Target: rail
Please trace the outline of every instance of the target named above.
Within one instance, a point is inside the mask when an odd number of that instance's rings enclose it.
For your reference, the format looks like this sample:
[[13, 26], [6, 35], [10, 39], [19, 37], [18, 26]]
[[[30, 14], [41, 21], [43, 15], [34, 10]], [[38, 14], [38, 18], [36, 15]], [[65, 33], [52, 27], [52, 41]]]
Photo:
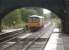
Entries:
[[[5, 48], [4, 47], [1, 47], [1, 49], [0, 50], [19, 50], [22, 49], [22, 50], [27, 50], [29, 47], [30, 46], [35, 43], [36, 40], [38, 40], [42, 35], [45, 34], [45, 32], [43, 32], [43, 30], [42, 30], [42, 33], [40, 29], [40, 32], [39, 33], [37, 32], [37, 34], [33, 34], [30, 36], [24, 39], [17, 39], [17, 41], [15, 41], [15, 43], [12, 43], [11, 45], [6, 46]], [[2, 42], [1, 44], [7, 43], [6, 42], [14, 42], [14, 41], [11, 40], [16, 39], [18, 34], [15, 34], [15, 36], [13, 36], [14, 37], [6, 41]], [[48, 31], [49, 28], [50, 28], [51, 25], [50, 24], [46, 27], [47, 28], [46, 30]], [[31, 41], [30, 39], [32, 39]], [[20, 31], [20, 32], [22, 32]], [[48, 27], [48, 28], [47, 27]], [[22, 45], [22, 46], [21, 45]], [[21, 47], [20, 46], [21, 46]]]
[[19, 30], [11, 32], [5, 33], [0, 35], [0, 44], [1, 44], [8, 41], [12, 39], [18, 35], [23, 33], [23, 29], [21, 30]]

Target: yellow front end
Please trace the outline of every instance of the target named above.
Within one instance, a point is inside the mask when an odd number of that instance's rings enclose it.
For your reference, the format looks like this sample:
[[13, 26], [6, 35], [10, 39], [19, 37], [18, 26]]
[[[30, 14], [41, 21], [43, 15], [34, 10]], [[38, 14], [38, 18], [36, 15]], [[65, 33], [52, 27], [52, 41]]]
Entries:
[[40, 26], [39, 22], [30, 22], [32, 23], [28, 23], [28, 25], [27, 25], [29, 29], [36, 29], [40, 27]]

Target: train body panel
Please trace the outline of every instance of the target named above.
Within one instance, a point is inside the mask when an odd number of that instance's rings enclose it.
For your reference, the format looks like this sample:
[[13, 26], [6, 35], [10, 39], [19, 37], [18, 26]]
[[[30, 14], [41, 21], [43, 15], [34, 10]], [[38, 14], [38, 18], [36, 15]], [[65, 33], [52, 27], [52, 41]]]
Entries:
[[44, 17], [35, 15], [31, 15], [33, 16], [28, 17], [28, 20], [27, 25], [28, 29], [32, 30], [35, 29], [41, 28], [44, 24]]

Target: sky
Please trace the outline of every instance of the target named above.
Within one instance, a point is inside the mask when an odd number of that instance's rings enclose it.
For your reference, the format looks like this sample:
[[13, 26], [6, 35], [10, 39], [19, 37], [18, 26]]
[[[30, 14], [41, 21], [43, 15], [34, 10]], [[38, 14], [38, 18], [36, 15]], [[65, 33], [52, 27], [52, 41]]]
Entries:
[[43, 9], [43, 13], [46, 14], [50, 14], [51, 12], [51, 11], [47, 9]]

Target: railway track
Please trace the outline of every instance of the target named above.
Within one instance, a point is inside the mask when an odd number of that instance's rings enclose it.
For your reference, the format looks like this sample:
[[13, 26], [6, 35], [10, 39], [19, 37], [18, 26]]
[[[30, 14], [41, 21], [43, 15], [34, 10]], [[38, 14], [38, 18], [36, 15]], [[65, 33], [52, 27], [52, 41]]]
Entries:
[[[24, 44], [22, 45], [22, 48], [24, 48], [24, 50], [29, 47], [28, 46], [30, 46], [34, 41], [37, 40], [39, 37], [43, 35], [43, 33], [41, 33], [40, 35], [36, 36], [37, 34], [36, 34], [34, 36], [32, 35], [27, 38], [27, 37], [25, 38], [23, 37], [23, 38], [20, 38], [23, 35], [21, 34], [21, 36], [19, 35], [18, 36], [11, 39], [11, 40], [1, 43], [2, 44], [0, 50], [4, 50], [5, 49], [6, 50], [6, 48], [8, 48], [9, 47], [10, 48], [10, 46], [15, 46], [15, 45], [18, 46], [17, 48], [19, 49], [19, 46], [21, 46], [21, 44]], [[12, 49], [13, 47], [11, 47]], [[16, 44], [14, 45], [14, 44]], [[16, 48], [16, 47], [15, 48]], [[10, 49], [9, 50], [10, 50]]]
[[[2, 46], [0, 50], [30, 50], [31, 48], [36, 49], [37, 47], [44, 48], [44, 46], [47, 42], [48, 39], [33, 38], [32, 40], [28, 38], [25, 39], [23, 39], [18, 41], [15, 39], [14, 39], [10, 41], [9, 41]], [[40, 47], [40, 45], [41, 45], [41, 46]]]
[[[36, 39], [30, 46], [25, 49], [26, 50], [44, 50], [44, 48], [48, 41], [52, 32], [47, 31], [49, 32], [46, 32], [50, 34], [47, 36], [47, 34], [46, 34], [47, 38], [41, 38], [41, 37], [45, 35], [45, 34], [41, 36], [40, 37], [40, 38]], [[45, 33], [46, 31], [43, 32]], [[49, 30], [51, 31], [51, 29]], [[51, 27], [50, 26], [50, 28], [51, 28]], [[52, 28], [53, 30], [53, 27]], [[24, 50], [24, 49], [23, 48], [23, 50]]]
[[37, 40], [27, 48], [25, 49], [28, 50], [43, 50], [48, 40], [49, 39], [42, 39], [40, 38]]
[[19, 30], [17, 31], [11, 32], [0, 35], [0, 46], [1, 44], [13, 39], [18, 36], [18, 35], [23, 33], [23, 30]]
[[[47, 31], [46, 32], [44, 28], [40, 29], [40, 30], [38, 30], [37, 32], [28, 32], [28, 33], [23, 33], [23, 31], [21, 30], [17, 32], [13, 33], [12, 34], [10, 33], [10, 34], [8, 34], [9, 36], [7, 36], [7, 40], [5, 36], [4, 39], [1, 37], [1, 39], [0, 40], [3, 40], [3, 41], [0, 41], [1, 43], [0, 43], [0, 50], [32, 50], [32, 48], [35, 48], [34, 50], [36, 49], [39, 50], [40, 47], [42, 49], [44, 48], [44, 46], [46, 44], [49, 38], [46, 38], [44, 39], [42, 38], [42, 39], [40, 37], [43, 36], [48, 31], [49, 32], [48, 29], [46, 29]], [[46, 28], [51, 26], [49, 25]], [[6, 39], [4, 42], [4, 39]], [[8, 37], [10, 37], [10, 38], [8, 38]], [[13, 35], [15, 35], [13, 36]], [[37, 46], [37, 45], [39, 45]], [[37, 48], [37, 47], [39, 47]], [[12, 35], [13, 34], [13, 35]], [[4, 35], [3, 35], [4, 36]], [[49, 35], [50, 36], [50, 35]], [[9, 40], [8, 40], [9, 39]]]

